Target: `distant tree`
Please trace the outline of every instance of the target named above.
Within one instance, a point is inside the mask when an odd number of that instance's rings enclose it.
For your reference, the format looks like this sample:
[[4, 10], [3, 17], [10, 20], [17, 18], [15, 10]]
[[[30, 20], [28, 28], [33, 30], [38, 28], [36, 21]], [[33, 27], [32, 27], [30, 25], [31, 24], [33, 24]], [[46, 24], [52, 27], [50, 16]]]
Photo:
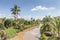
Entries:
[[53, 19], [49, 16], [47, 16], [42, 19], [42, 23], [46, 24], [44, 23], [49, 22]]
[[24, 24], [25, 20], [24, 19], [20, 19], [19, 22], [19, 24]]
[[40, 24], [40, 19], [37, 19], [35, 22], [35, 24]]
[[17, 18], [19, 14], [20, 9], [19, 8], [17, 5], [14, 5], [14, 6], [11, 10], [15, 20], [17, 20]]
[[31, 21], [35, 21], [35, 19], [33, 18], [31, 18]]
[[26, 21], [25, 20], [24, 25], [28, 25], [28, 21]]

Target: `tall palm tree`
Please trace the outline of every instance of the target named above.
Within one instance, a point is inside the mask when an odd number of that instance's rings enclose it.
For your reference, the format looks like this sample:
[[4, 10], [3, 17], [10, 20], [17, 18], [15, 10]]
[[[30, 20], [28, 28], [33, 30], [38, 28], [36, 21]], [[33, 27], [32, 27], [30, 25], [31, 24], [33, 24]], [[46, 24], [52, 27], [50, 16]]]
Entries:
[[14, 5], [13, 9], [12, 7], [11, 10], [15, 20], [17, 20], [17, 18], [19, 14], [20, 10], [21, 11], [17, 5]]
[[40, 30], [41, 34], [44, 33], [48, 36], [53, 36], [54, 38], [57, 34], [57, 27], [56, 29], [57, 24], [56, 21], [49, 17], [45, 17], [42, 22], [43, 22], [43, 24]]

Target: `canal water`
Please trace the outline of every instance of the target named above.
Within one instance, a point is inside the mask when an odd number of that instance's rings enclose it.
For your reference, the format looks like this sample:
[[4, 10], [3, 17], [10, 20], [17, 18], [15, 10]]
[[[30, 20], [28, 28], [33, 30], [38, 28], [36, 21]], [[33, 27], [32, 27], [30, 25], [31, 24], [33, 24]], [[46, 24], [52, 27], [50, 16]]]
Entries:
[[39, 40], [40, 36], [40, 25], [39, 27], [31, 30], [25, 33], [24, 38], [23, 36], [23, 40]]

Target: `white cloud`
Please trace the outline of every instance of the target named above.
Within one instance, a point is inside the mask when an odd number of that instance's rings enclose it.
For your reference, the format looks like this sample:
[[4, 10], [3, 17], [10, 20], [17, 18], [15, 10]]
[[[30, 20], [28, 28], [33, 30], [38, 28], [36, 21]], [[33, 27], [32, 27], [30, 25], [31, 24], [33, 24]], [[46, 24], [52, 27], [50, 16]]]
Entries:
[[56, 8], [52, 7], [49, 7], [49, 8], [39, 5], [41, 6], [37, 6], [31, 9], [31, 11], [35, 11], [44, 10], [42, 11], [48, 10], [52, 10]]

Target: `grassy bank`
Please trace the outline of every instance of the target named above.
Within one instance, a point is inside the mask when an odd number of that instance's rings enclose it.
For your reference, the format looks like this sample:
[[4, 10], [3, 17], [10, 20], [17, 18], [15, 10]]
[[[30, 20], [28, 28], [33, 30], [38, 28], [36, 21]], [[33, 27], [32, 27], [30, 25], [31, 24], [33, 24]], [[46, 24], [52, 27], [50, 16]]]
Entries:
[[9, 28], [3, 31], [7, 32], [6, 33], [8, 38], [11, 38], [15, 36], [17, 31], [17, 30], [13, 28]]
[[[5, 31], [7, 35], [7, 36], [9, 39], [14, 37], [18, 34], [17, 33], [21, 32], [19, 30], [12, 27], [9, 28], [3, 31]], [[23, 30], [22, 31], [30, 28], [35, 26], [39, 26], [37, 25], [25, 25]]]

